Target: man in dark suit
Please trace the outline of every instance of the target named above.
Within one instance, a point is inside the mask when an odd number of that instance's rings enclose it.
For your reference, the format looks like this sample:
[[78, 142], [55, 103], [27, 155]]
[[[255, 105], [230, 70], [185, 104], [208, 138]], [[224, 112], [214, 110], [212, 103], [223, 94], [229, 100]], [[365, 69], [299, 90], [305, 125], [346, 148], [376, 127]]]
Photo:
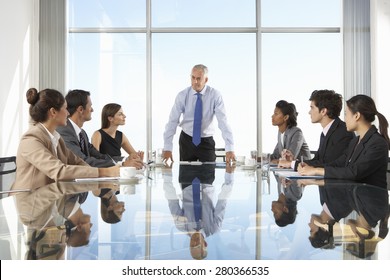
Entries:
[[123, 160], [113, 159], [109, 156], [101, 153], [90, 143], [86, 133], [82, 128], [84, 122], [91, 120], [91, 115], [93, 111], [92, 104], [89, 92], [82, 90], [70, 90], [65, 98], [67, 103], [67, 109], [70, 115], [66, 126], [58, 127], [57, 131], [60, 133], [68, 148], [90, 165], [94, 167], [106, 167], [113, 166], [117, 162], [114, 160], [118, 160], [117, 164], [120, 164], [124, 166], [133, 166], [139, 169], [143, 167], [142, 161], [129, 158]]
[[[342, 96], [334, 91], [332, 90], [317, 90], [313, 91], [309, 100], [311, 101], [309, 114], [310, 114], [312, 123], [320, 123], [323, 128], [323, 132], [321, 133], [321, 137], [319, 147], [312, 160], [305, 161], [308, 165], [316, 167], [322, 167], [325, 163], [329, 163], [335, 160], [345, 152], [351, 140], [355, 137], [353, 132], [348, 132], [345, 123], [339, 117], [342, 107]], [[285, 160], [279, 163], [280, 166], [287, 167], [293, 167], [296, 171], [299, 160], [293, 161]]]

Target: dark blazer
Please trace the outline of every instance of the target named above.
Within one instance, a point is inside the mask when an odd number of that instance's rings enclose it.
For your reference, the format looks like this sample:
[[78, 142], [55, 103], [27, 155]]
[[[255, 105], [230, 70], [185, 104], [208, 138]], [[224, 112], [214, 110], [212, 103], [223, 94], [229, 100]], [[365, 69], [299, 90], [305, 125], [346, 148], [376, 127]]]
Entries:
[[320, 145], [317, 151], [314, 156], [312, 160], [305, 161], [308, 165], [316, 167], [321, 167], [325, 164], [333, 161], [340, 157], [346, 150], [350, 142], [355, 136], [353, 132], [349, 132], [347, 131], [345, 123], [338, 118], [336, 118], [330, 128], [322, 143]]
[[338, 159], [324, 166], [325, 170], [325, 178], [353, 180], [358, 182], [365, 183], [380, 187], [387, 188], [386, 177], [389, 146], [387, 142], [383, 136], [379, 134], [376, 127], [372, 126], [366, 133], [359, 143], [359, 137], [357, 137], [351, 141], [347, 151], [341, 155]]
[[86, 133], [83, 129], [81, 129], [82, 133], [83, 133], [87, 143], [87, 155], [82, 152], [77, 134], [72, 125], [68, 119], [67, 125], [62, 127], [58, 127], [57, 130], [61, 135], [65, 142], [67, 147], [91, 166], [96, 167], [107, 167], [114, 166], [113, 160], [106, 155], [102, 154], [96, 149], [94, 147], [89, 141], [88, 135]]

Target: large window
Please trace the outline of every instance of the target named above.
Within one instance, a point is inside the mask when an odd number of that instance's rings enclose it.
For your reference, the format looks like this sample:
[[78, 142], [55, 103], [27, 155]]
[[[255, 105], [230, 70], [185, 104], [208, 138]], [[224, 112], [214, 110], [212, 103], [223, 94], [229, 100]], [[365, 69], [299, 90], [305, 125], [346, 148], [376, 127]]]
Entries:
[[91, 135], [93, 132], [101, 127], [101, 111], [104, 105], [108, 103], [116, 103], [121, 104], [126, 116], [126, 126], [119, 128], [127, 135], [135, 149], [145, 150], [146, 120], [146, 97], [145, 93], [146, 89], [145, 72], [146, 65], [145, 60], [145, 34], [119, 33], [91, 33], [84, 34], [74, 33], [69, 36], [69, 46], [68, 65], [69, 69], [68, 84], [68, 89], [83, 89], [91, 92], [92, 103], [94, 111], [92, 115], [92, 120], [84, 124], [84, 129]]
[[[342, 85], [342, 48], [340, 31], [340, 0], [321, 1], [317, 0], [239, 0], [203, 0], [194, 2], [189, 0], [122, 0], [118, 1], [100, 0], [88, 0], [82, 1], [68, 0], [69, 41], [68, 48], [68, 89], [81, 88], [91, 91], [94, 110], [93, 120], [84, 125], [89, 134], [100, 127], [100, 111], [107, 102], [121, 103], [127, 115], [127, 124], [120, 128], [129, 138], [135, 148], [146, 151], [163, 147], [163, 133], [176, 93], [190, 85], [189, 71], [194, 64], [203, 63], [209, 67], [209, 84], [222, 92], [235, 139], [235, 150], [237, 155], [249, 155], [249, 151], [259, 146], [264, 151], [272, 151], [276, 142], [277, 129], [272, 127], [270, 118], [276, 102], [282, 98], [294, 103], [299, 110], [298, 124], [303, 130], [310, 149], [315, 150], [318, 146], [319, 125], [310, 124], [308, 99], [312, 90], [324, 88], [333, 89], [341, 93]], [[216, 138], [217, 147], [225, 146], [216, 122]], [[174, 158], [178, 160], [177, 135], [174, 140]]]
[[[153, 121], [153, 145], [157, 147], [163, 147], [163, 132], [172, 106], [177, 93], [186, 87], [190, 86], [190, 75], [192, 66], [199, 63], [207, 65], [209, 69], [209, 85], [222, 92], [229, 122], [234, 132], [234, 137], [236, 144], [236, 150], [240, 153], [244, 153], [256, 147], [256, 69], [255, 34], [243, 34], [239, 33], [229, 34], [174, 34], [156, 34], [153, 38], [152, 91]], [[215, 139], [217, 148], [225, 146], [216, 122], [215, 124]], [[174, 145], [177, 157], [179, 128], [174, 140]], [[251, 127], [243, 133], [237, 133], [243, 129], [243, 120], [245, 120], [245, 127]]]
[[277, 127], [272, 127], [271, 118], [276, 102], [282, 99], [295, 104], [298, 112], [298, 125], [302, 130], [310, 150], [318, 150], [319, 137], [323, 128], [318, 124], [312, 124], [308, 113], [310, 104], [309, 98], [313, 90], [322, 89], [332, 89], [341, 94], [342, 88], [342, 68], [341, 49], [340, 42], [341, 38], [340, 34], [329, 33], [325, 34], [318, 33], [290, 34], [283, 33], [271, 34], [266, 33], [262, 37], [262, 103], [261, 110], [262, 114], [263, 142], [263, 149], [267, 151], [272, 151], [276, 145]]

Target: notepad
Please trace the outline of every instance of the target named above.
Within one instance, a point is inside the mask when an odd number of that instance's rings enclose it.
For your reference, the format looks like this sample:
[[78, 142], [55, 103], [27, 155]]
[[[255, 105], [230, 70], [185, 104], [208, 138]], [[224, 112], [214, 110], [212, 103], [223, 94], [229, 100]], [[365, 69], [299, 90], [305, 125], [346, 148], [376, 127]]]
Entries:
[[199, 161], [180, 161], [180, 165], [202, 165], [203, 163]]
[[324, 177], [325, 176], [317, 175], [300, 175], [298, 172], [290, 170], [285, 170], [287, 171], [275, 171], [275, 174], [281, 177], [284, 177], [290, 179], [323, 179]]
[[98, 177], [96, 178], [77, 178], [76, 177], [75, 182], [94, 181], [113, 181], [118, 180], [121, 178], [119, 177]]
[[277, 167], [270, 167], [270, 171], [278, 172], [281, 171], [293, 171], [293, 169], [291, 168], [282, 168], [275, 166]]

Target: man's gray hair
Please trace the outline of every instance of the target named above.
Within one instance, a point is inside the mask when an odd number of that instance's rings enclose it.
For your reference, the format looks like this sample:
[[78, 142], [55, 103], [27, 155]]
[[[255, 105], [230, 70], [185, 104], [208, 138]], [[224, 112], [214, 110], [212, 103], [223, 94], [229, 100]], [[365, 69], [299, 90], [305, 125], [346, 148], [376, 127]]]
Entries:
[[205, 76], [209, 75], [208, 74], [208, 69], [205, 65], [201, 64], [198, 64], [194, 66], [193, 69], [202, 70]]

